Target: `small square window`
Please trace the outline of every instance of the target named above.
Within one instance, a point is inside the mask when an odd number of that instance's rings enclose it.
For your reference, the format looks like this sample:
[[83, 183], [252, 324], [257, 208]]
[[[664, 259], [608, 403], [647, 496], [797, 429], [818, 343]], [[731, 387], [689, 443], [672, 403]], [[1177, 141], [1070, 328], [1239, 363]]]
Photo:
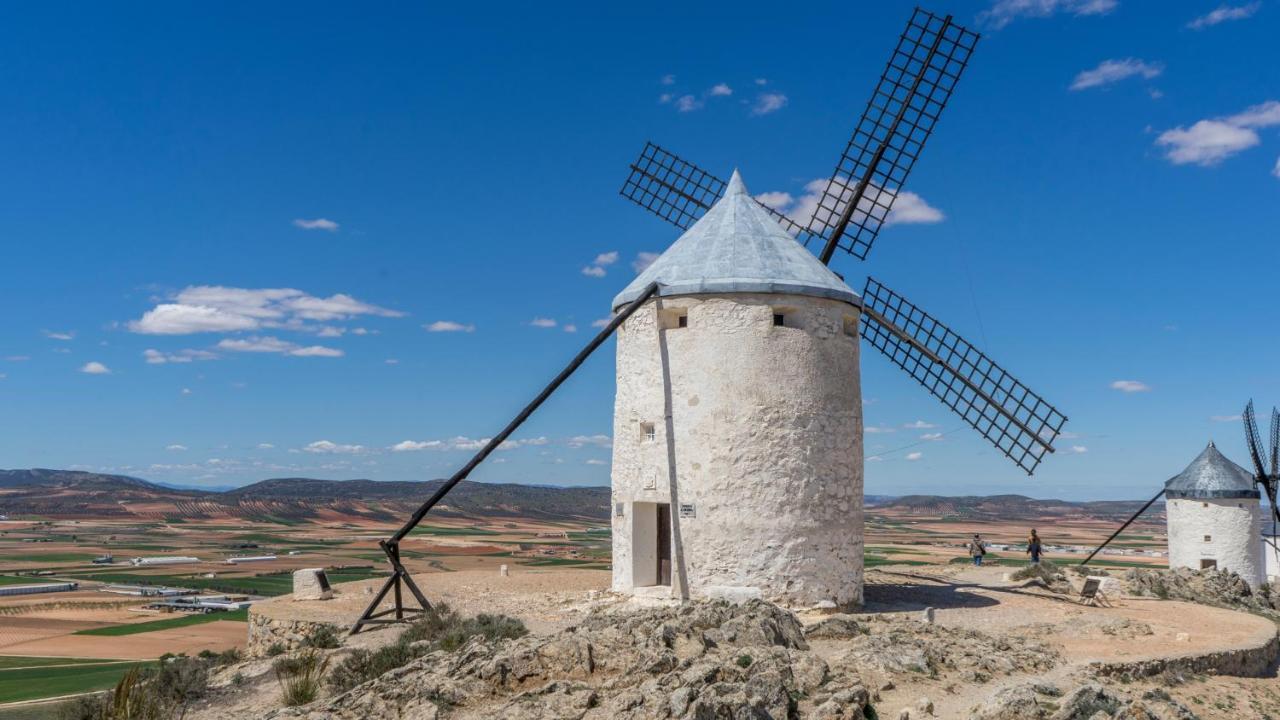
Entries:
[[1205, 535], [1204, 538], [1204, 542], [1211, 542], [1211, 536], [1209, 535]]
[[785, 315], [781, 313], [773, 313], [773, 325], [781, 327], [785, 325]]
[[646, 441], [651, 442], [655, 441], [656, 437], [656, 431], [654, 423], [641, 423], [641, 428], [642, 436]]
[[677, 321], [677, 328], [688, 328], [688, 315], [679, 315]]

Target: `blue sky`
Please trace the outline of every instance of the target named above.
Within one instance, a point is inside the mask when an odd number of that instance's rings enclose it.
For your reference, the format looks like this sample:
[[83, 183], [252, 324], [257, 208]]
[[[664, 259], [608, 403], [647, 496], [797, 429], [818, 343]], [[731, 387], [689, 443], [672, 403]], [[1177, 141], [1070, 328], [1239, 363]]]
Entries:
[[[616, 195], [628, 164], [649, 138], [725, 176], [736, 165], [753, 192], [803, 203], [807, 183], [829, 174], [909, 14], [910, 4], [807, 3], [779, 15], [775, 5], [596, 4], [483, 8], [307, 3], [108, 6], [40, 4], [0, 8], [0, 197], [4, 313], [0, 325], [0, 467], [80, 467], [186, 484], [229, 485], [282, 476], [413, 479], [447, 476], [465, 460], [474, 440], [494, 433], [586, 340], [643, 253], [661, 252], [678, 233]], [[1278, 3], [1145, 3], [1125, 0], [1006, 0], [930, 6], [985, 34], [966, 75], [908, 183], [916, 212], [885, 230], [866, 263], [840, 256], [832, 264], [857, 288], [868, 271], [953, 326], [1069, 415], [1068, 435], [1031, 480], [869, 347], [863, 361], [869, 493], [1014, 493], [1072, 498], [1147, 497], [1213, 438], [1238, 462], [1246, 461], [1236, 416], [1246, 399], [1280, 402], [1269, 286], [1280, 249], [1280, 78], [1271, 48], [1280, 26]], [[475, 479], [568, 484], [607, 484], [614, 367], [609, 345], [570, 382]]]

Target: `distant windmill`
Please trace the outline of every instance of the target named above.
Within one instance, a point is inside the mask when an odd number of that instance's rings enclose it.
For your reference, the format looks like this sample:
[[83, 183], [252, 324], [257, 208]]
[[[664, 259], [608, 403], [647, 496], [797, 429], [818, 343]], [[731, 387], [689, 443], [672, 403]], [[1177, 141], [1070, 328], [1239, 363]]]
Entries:
[[[802, 226], [784, 214], [762, 204], [784, 228], [807, 246], [818, 250], [818, 260], [828, 265], [838, 249], [864, 260], [891, 211], [893, 204], [968, 62], [980, 36], [953, 22], [917, 8], [907, 25], [856, 128], [838, 162], [808, 226]], [[863, 337], [987, 439], [1028, 474], [1032, 474], [1060, 432], [1067, 418], [954, 331], [874, 278], [868, 276], [862, 295]], [[640, 153], [620, 194], [684, 230], [696, 222], [725, 191], [726, 182], [651, 142]]]
[[[780, 225], [806, 244], [821, 248], [817, 258], [826, 266], [838, 248], [863, 260], [892, 209], [893, 203], [966, 65], [979, 36], [945, 18], [917, 9], [908, 23], [807, 227], [803, 227], [775, 210], [766, 208]], [[1032, 474], [1059, 434], [1067, 418], [963, 338], [894, 291], [869, 277], [859, 303], [867, 340], [1028, 473]], [[603, 342], [650, 300], [664, 294], [657, 280], [629, 289], [611, 321], [534, 400], [412, 515], [402, 528], [381, 544], [393, 572], [350, 631], [354, 634], [370, 623], [397, 622], [430, 606], [400, 560], [399, 544], [441, 499], [517, 429]], [[633, 168], [621, 193], [683, 229], [691, 227], [729, 188], [730, 184], [650, 143]], [[411, 591], [420, 607], [406, 607], [401, 588]], [[393, 591], [394, 607], [378, 610], [385, 598]]]
[[[1269, 457], [1260, 439], [1253, 403], [1250, 399], [1242, 414], [1244, 433], [1254, 469], [1252, 473], [1224, 457], [1212, 443], [1183, 472], [1167, 481], [1159, 491], [1080, 563], [1087, 564], [1161, 497], [1166, 497], [1170, 567], [1213, 568], [1237, 572], [1252, 585], [1262, 582], [1265, 576], [1264, 550], [1277, 557], [1276, 532], [1280, 516], [1277, 497], [1280, 484], [1280, 411], [1272, 408]], [[1264, 495], [1268, 499], [1272, 532], [1264, 542], [1261, 538], [1259, 499]]]

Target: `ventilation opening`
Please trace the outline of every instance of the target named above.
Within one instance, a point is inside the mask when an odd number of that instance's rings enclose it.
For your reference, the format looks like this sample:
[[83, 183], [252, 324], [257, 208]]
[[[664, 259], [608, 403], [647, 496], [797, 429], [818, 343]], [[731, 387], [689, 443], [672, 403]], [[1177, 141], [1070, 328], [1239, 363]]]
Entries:
[[1214, 559], [1202, 559], [1200, 562], [1200, 569], [1204, 570], [1207, 569], [1217, 569], [1217, 561]]
[[772, 325], [776, 327], [797, 327], [798, 319], [793, 308], [774, 308], [772, 315]]
[[1204, 535], [1203, 538], [1204, 542], [1208, 543], [1212, 541], [1210, 535]]
[[660, 327], [664, 329], [676, 329], [688, 327], [688, 317], [686, 308], [673, 308], [660, 311], [659, 316]]
[[640, 426], [642, 437], [646, 442], [653, 442], [656, 438], [656, 431], [655, 424], [650, 422], [642, 422]]
[[845, 316], [843, 320], [843, 331], [845, 335], [852, 337], [857, 337], [859, 332], [859, 318], [856, 316]]

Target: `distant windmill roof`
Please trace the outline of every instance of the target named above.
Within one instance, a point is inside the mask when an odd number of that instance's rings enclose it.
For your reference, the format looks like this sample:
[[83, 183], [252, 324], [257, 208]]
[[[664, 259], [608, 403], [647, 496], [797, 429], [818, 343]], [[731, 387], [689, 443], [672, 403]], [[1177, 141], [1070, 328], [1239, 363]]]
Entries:
[[860, 297], [780, 226], [748, 193], [739, 174], [735, 170], [722, 197], [666, 251], [614, 298], [612, 307], [617, 308], [636, 299], [651, 282], [657, 281], [661, 286], [658, 294], [663, 297], [710, 293], [762, 293], [804, 295], [833, 299], [860, 306]]
[[1166, 498], [1194, 498], [1199, 499], [1222, 498], [1260, 498], [1260, 492], [1255, 486], [1254, 475], [1226, 457], [1210, 442], [1203, 452], [1183, 471], [1166, 482]]

